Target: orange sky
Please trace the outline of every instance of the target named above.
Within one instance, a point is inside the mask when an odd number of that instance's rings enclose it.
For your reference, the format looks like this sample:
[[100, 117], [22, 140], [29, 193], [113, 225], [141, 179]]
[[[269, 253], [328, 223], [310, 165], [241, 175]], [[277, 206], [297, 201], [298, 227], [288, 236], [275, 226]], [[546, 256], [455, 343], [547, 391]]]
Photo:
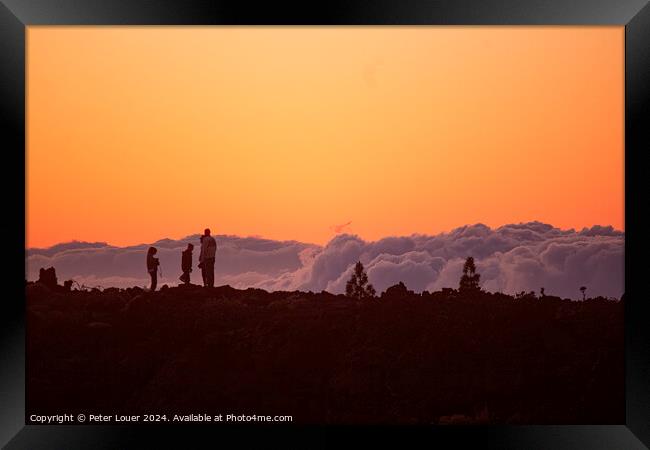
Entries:
[[345, 229], [371, 241], [388, 235], [433, 234], [476, 221], [492, 226], [537, 219], [566, 229], [601, 224], [624, 228], [624, 27], [28, 27], [27, 32], [27, 247], [41, 247], [75, 239], [129, 245], [198, 233], [208, 226], [217, 234], [257, 235], [325, 244], [334, 234], [333, 226], [352, 221]]

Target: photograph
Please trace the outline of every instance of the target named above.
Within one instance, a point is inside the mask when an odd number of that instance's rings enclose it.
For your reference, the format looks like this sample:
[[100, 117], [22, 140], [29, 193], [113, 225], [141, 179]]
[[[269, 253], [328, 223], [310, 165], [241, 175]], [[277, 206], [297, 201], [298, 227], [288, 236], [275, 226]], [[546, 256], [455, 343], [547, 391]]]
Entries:
[[626, 425], [625, 283], [626, 33], [625, 25], [344, 26], [151, 26], [31, 25], [25, 31], [25, 415], [28, 425], [264, 424], [323, 425]]

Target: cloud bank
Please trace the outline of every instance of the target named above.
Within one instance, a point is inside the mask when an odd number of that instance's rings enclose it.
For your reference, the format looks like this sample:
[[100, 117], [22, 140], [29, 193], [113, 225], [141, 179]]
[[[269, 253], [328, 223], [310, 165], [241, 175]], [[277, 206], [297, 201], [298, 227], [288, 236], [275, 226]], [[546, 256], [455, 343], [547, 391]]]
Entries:
[[[488, 291], [509, 293], [545, 288], [546, 294], [572, 298], [580, 298], [579, 286], [588, 286], [588, 296], [600, 295], [619, 298], [624, 293], [624, 233], [609, 226], [596, 226], [579, 231], [559, 229], [540, 222], [506, 225], [493, 229], [481, 224], [462, 226], [448, 233], [391, 237], [372, 242], [365, 241], [356, 235], [338, 234], [324, 247], [292, 241], [276, 241], [254, 237], [216, 236], [218, 248], [215, 269], [216, 285], [227, 284], [239, 288], [256, 287], [268, 290], [295, 290], [342, 293], [356, 260], [362, 260], [371, 281], [379, 293], [400, 281], [416, 292], [438, 290], [445, 287], [457, 288], [464, 260], [468, 256], [474, 256], [481, 279], [481, 286]], [[116, 247], [103, 243], [72, 242], [45, 249], [31, 249], [27, 251], [27, 280], [37, 280], [39, 267], [55, 266], [59, 280], [70, 279], [89, 286], [144, 286], [149, 283], [145, 267], [145, 253], [149, 244], [127, 247]], [[177, 285], [180, 272], [180, 253], [190, 241], [198, 247], [198, 234], [179, 240], [164, 239], [151, 244], [158, 248], [163, 274], [159, 284]], [[200, 271], [195, 268], [192, 274], [194, 283], [200, 282]], [[199, 253], [195, 248], [195, 265]]]

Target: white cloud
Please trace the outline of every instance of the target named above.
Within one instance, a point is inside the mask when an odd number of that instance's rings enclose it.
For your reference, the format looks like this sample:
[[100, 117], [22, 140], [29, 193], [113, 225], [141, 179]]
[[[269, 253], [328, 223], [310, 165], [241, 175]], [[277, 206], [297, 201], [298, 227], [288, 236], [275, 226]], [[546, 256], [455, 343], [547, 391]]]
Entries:
[[[488, 290], [508, 293], [544, 289], [547, 294], [579, 299], [579, 286], [586, 285], [588, 295], [621, 296], [624, 290], [624, 233], [609, 227], [597, 226], [579, 231], [563, 230], [538, 222], [522, 224], [512, 224], [493, 229], [481, 224], [464, 226], [435, 236], [417, 235], [402, 237], [389, 237], [373, 242], [367, 242], [355, 235], [339, 234], [324, 247], [292, 241], [275, 241], [253, 237], [217, 236], [216, 284], [229, 284], [236, 288], [257, 287], [269, 290], [291, 290], [343, 292], [352, 267], [358, 259], [364, 263], [370, 280], [379, 293], [400, 280], [416, 292], [457, 286], [466, 256], [475, 256], [482, 286]], [[117, 286], [143, 285], [148, 282], [145, 267], [146, 245], [121, 248], [100, 244], [71, 243], [44, 250], [29, 250], [27, 259], [28, 279], [37, 279], [39, 267], [55, 266], [59, 280], [71, 278], [88, 285]], [[180, 253], [189, 241], [195, 244], [195, 266], [198, 253], [198, 235], [176, 241], [162, 240], [152, 244], [158, 247], [164, 277], [158, 283], [178, 284], [180, 272]], [[196, 268], [192, 275], [196, 283], [200, 282], [200, 272]]]

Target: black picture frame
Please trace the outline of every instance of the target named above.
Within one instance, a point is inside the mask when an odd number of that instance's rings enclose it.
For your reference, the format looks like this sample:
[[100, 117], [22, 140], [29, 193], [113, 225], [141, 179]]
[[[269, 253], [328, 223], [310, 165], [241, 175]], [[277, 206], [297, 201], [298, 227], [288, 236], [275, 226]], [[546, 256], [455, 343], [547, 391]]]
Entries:
[[414, 0], [365, 2], [358, 0], [319, 2], [287, 6], [273, 2], [260, 3], [195, 0], [57, 0], [0, 0], [0, 120], [5, 161], [0, 179], [5, 216], [0, 225], [6, 242], [4, 278], [2, 288], [2, 333], [0, 391], [0, 443], [9, 449], [28, 448], [108, 448], [147, 447], [154, 437], [158, 442], [188, 446], [189, 441], [211, 434], [207, 444], [214, 447], [226, 436], [242, 439], [282, 436], [286, 445], [295, 446], [295, 439], [310, 439], [311, 446], [327, 444], [333, 433], [342, 432], [349, 443], [355, 443], [350, 428], [310, 428], [307, 436], [304, 427], [288, 426], [267, 427], [260, 433], [250, 434], [247, 427], [176, 426], [168, 428], [149, 426], [63, 426], [25, 425], [25, 341], [24, 266], [17, 263], [25, 258], [25, 46], [26, 26], [35, 25], [423, 25], [625, 25], [625, 228], [626, 420], [624, 424], [600, 426], [504, 426], [391, 428], [389, 433], [374, 429], [356, 441], [367, 445], [369, 436], [384, 441], [394, 436], [401, 445], [406, 438], [425, 439], [431, 443], [519, 449], [589, 449], [640, 449], [650, 445], [650, 341], [645, 323], [648, 316], [647, 295], [644, 290], [642, 255], [647, 219], [647, 200], [638, 189], [643, 186], [643, 152], [648, 149], [649, 122], [644, 112], [650, 111], [650, 7], [646, 0], [573, 0], [512, 0], [456, 1]]

